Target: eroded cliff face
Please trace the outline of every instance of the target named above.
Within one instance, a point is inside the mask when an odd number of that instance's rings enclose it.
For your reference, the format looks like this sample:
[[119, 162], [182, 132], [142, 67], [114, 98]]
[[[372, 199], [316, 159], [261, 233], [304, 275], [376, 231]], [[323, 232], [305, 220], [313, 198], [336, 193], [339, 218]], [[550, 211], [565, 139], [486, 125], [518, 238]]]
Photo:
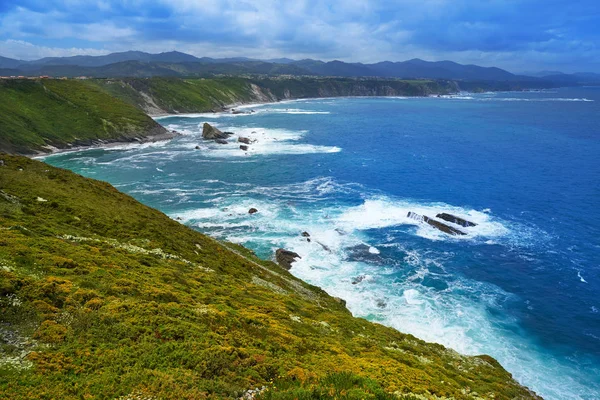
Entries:
[[389, 80], [375, 79], [280, 77], [276, 78], [251, 78], [181, 79], [153, 78], [149, 79], [128, 79], [98, 80], [93, 82], [115, 96], [136, 106], [151, 115], [177, 113], [222, 111], [226, 107], [250, 103], [264, 103], [304, 98], [367, 96], [423, 96], [453, 93], [459, 90], [458, 85], [452, 81], [414, 80]]

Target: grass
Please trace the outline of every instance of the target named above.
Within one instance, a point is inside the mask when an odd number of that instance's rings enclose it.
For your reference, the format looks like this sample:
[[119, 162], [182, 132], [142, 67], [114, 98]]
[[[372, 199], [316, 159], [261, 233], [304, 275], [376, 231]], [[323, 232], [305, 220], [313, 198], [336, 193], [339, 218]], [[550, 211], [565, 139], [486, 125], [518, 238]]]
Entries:
[[140, 110], [98, 89], [75, 80], [0, 80], [0, 151], [26, 154], [42, 150], [49, 145], [61, 148], [66, 147], [70, 144], [87, 144], [99, 140], [128, 140], [144, 135], [151, 129], [161, 129], [155, 122]]
[[396, 330], [353, 317], [345, 307], [320, 289], [297, 279], [270, 261], [261, 260], [244, 247], [217, 241], [188, 228], [105, 184], [24, 157], [0, 155], [5, 164], [0, 167], [0, 399], [186, 399], [239, 397], [249, 389], [265, 387], [257, 396], [266, 399], [319, 399], [323, 398], [420, 399], [528, 399], [536, 396], [518, 384], [495, 360], [488, 356], [466, 357], [437, 344], [430, 344]]

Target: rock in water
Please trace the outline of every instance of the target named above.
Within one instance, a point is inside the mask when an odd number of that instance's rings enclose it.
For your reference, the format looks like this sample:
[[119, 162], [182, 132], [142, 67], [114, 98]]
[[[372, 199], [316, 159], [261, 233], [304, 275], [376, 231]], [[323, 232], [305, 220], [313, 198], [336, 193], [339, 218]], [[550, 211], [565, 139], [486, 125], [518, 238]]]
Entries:
[[423, 215], [420, 215], [409, 211], [407, 217], [418, 221], [426, 223], [435, 228], [445, 233], [452, 235], [466, 235], [466, 233], [458, 229], [452, 227]]
[[259, 211], [255, 208], [250, 208], [248, 212], [249, 214], [253, 214], [258, 212]]
[[310, 237], [310, 234], [308, 232], [304, 231], [303, 233], [302, 231], [302, 236], [305, 237]]
[[240, 149], [246, 151], [248, 150], [248, 146], [246, 145], [240, 145]]
[[436, 215], [436, 218], [439, 218], [449, 222], [454, 223], [460, 225], [464, 227], [468, 227], [477, 226], [477, 224], [459, 217], [446, 213], [440, 213]]
[[215, 142], [219, 144], [228, 144], [227, 140], [221, 139], [216, 139]]
[[202, 137], [207, 140], [221, 139], [225, 139], [227, 138], [227, 134], [207, 123], [204, 123]]
[[301, 258], [301, 256], [296, 253], [281, 248], [276, 251], [276, 260], [279, 265], [285, 269], [290, 270], [292, 265], [291, 264], [296, 261], [296, 258]]
[[239, 137], [238, 140], [238, 142], [246, 144], [251, 144], [251, 142], [249, 138], [243, 137]]

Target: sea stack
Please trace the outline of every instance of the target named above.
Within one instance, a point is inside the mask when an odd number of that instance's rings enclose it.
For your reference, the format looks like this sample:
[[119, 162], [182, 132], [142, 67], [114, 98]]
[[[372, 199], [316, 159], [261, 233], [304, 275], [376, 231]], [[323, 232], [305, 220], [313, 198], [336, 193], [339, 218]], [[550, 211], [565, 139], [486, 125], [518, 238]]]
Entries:
[[229, 136], [225, 133], [214, 127], [208, 123], [204, 123], [203, 127], [203, 131], [202, 135], [203, 139], [210, 140], [221, 139], [225, 139]]

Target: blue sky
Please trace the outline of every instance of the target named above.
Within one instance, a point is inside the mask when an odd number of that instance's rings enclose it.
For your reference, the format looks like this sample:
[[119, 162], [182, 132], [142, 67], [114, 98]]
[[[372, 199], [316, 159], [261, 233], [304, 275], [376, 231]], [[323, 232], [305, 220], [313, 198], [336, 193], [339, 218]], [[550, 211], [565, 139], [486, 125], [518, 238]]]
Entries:
[[220, 57], [243, 56], [261, 58], [281, 57], [370, 62], [386, 60], [399, 61], [417, 57], [429, 60], [449, 59], [458, 62], [501, 67], [512, 71], [561, 70], [567, 72], [587, 71], [600, 72], [600, 0], [347, 0], [343, 1], [299, 0], [276, 1], [272, 0], [161, 0], [157, 1], [135, 0], [61, 0], [0, 0], [0, 55], [13, 58], [32, 59], [49, 56], [66, 56], [80, 54], [97, 55], [132, 49], [153, 52], [177, 50], [200, 56]]

